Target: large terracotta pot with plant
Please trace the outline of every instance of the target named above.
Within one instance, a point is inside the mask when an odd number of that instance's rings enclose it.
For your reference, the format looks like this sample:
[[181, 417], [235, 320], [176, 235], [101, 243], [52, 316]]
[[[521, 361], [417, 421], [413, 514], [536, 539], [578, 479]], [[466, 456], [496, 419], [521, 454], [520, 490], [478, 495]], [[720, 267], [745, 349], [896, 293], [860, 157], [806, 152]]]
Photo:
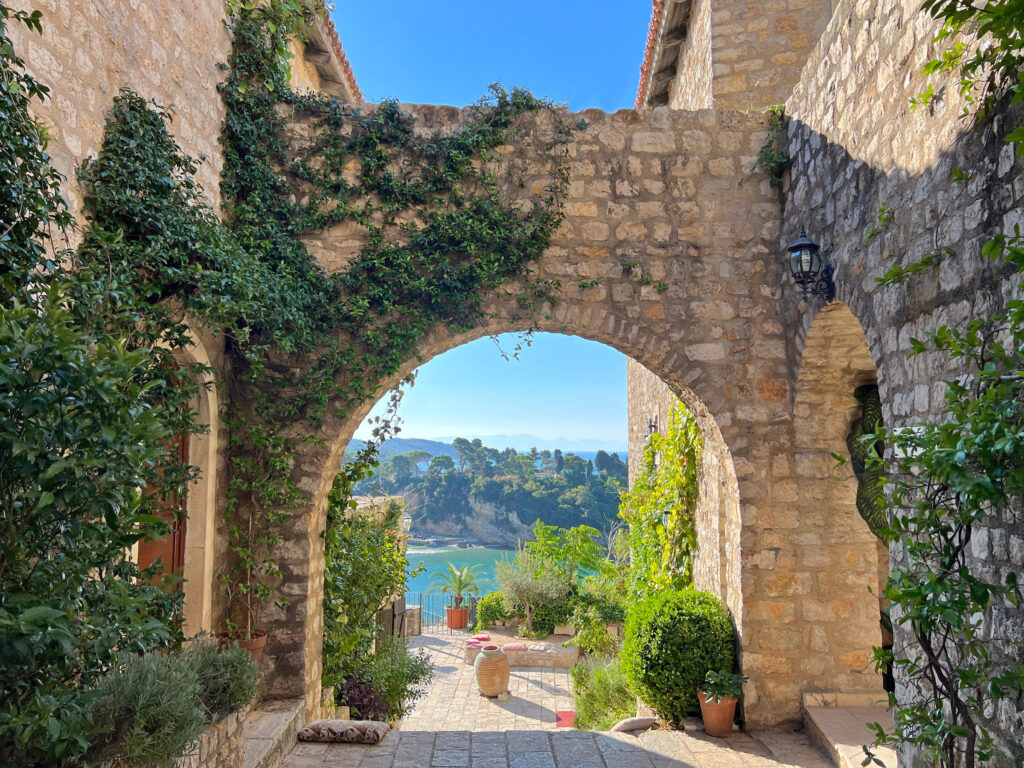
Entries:
[[469, 607], [463, 607], [463, 601], [467, 595], [482, 592], [489, 586], [485, 580], [478, 578], [476, 571], [481, 565], [455, 567], [452, 563], [448, 563], [448, 570], [435, 575], [428, 588], [428, 592], [452, 593], [452, 605], [445, 607], [447, 627], [451, 629], [463, 629], [469, 624]]
[[708, 671], [704, 682], [698, 688], [698, 697], [705, 732], [710, 736], [721, 737], [727, 736], [732, 732], [736, 706], [742, 691], [741, 685], [748, 679], [742, 675], [723, 672], [714, 672]]
[[277, 526], [287, 517], [276, 510], [253, 503], [233, 515], [227, 509], [224, 514], [229, 536], [229, 547], [236, 557], [218, 576], [228, 600], [228, 610], [224, 630], [216, 635], [221, 644], [233, 643], [248, 650], [256, 662], [261, 659], [268, 640], [268, 634], [259, 624], [261, 609], [267, 602], [273, 602], [281, 608], [289, 602], [274, 585], [282, 575], [272, 551], [282, 540]]
[[445, 606], [446, 618], [446, 624], [449, 629], [463, 629], [467, 627], [469, 619], [469, 607]]

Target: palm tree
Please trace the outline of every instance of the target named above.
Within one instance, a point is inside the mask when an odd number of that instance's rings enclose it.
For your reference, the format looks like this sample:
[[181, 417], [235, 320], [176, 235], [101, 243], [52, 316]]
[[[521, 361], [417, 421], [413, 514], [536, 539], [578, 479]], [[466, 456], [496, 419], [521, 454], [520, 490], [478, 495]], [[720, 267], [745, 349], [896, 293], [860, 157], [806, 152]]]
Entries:
[[454, 608], [460, 608], [465, 594], [480, 593], [488, 584], [487, 580], [479, 578], [476, 572], [482, 565], [464, 566], [457, 568], [449, 561], [447, 572], [440, 572], [435, 575], [428, 588], [428, 592], [452, 593]]

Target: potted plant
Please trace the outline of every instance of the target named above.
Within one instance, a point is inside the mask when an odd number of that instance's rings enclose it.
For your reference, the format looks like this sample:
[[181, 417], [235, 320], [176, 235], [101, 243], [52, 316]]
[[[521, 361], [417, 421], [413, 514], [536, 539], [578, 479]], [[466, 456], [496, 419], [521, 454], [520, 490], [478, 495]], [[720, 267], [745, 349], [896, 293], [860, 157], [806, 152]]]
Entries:
[[260, 612], [265, 604], [272, 601], [279, 607], [284, 608], [289, 602], [279, 591], [276, 585], [282, 574], [273, 550], [283, 540], [279, 527], [289, 516], [269, 503], [261, 503], [252, 493], [247, 504], [230, 503], [225, 506], [223, 517], [227, 528], [229, 548], [233, 555], [230, 562], [217, 576], [229, 601], [224, 630], [216, 635], [222, 643], [234, 643], [248, 650], [256, 662], [260, 660], [268, 639], [266, 630], [259, 626]]
[[705, 732], [710, 736], [725, 737], [731, 733], [735, 714], [735, 708], [742, 691], [742, 685], [748, 678], [744, 675], [725, 672], [708, 671], [704, 681], [698, 688], [698, 696]]
[[452, 593], [453, 597], [451, 606], [445, 606], [447, 627], [451, 629], [463, 629], [468, 625], [469, 615], [469, 608], [462, 605], [465, 596], [482, 591], [488, 586], [486, 580], [480, 579], [476, 572], [480, 565], [456, 567], [449, 561], [447, 572], [436, 573], [428, 588], [428, 592]]

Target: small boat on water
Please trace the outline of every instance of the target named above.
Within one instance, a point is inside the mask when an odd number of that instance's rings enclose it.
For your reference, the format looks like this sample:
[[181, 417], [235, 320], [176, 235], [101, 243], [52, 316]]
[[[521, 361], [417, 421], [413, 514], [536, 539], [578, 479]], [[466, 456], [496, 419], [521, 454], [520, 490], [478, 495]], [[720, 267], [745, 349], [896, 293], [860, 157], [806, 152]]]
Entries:
[[429, 539], [427, 542], [427, 546], [431, 548], [435, 548], [438, 546], [438, 542], [434, 539]]
[[469, 547], [469, 543], [466, 541], [461, 540], [456, 543], [456, 547], [464, 549]]

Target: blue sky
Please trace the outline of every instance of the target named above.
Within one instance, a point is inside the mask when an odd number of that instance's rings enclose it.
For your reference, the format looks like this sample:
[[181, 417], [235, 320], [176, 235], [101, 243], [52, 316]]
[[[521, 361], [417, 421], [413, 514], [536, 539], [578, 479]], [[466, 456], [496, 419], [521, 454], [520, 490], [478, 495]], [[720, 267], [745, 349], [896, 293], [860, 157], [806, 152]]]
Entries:
[[466, 105], [483, 96], [491, 82], [528, 88], [536, 95], [567, 103], [573, 110], [595, 107], [610, 111], [633, 106], [651, 11], [651, 0], [431, 0], [336, 0], [332, 17], [363, 94], [369, 102], [392, 97], [404, 102]]
[[[441, 437], [527, 434], [546, 439], [564, 438], [568, 441], [599, 439], [608, 442], [610, 448], [623, 450], [626, 437], [625, 356], [610, 347], [571, 336], [545, 333], [534, 335], [533, 344], [519, 353], [519, 359], [504, 360], [493, 340], [485, 338], [463, 345], [435, 358], [420, 367], [415, 385], [405, 394], [399, 410], [403, 423], [401, 437], [437, 438]], [[510, 352], [516, 345], [516, 335], [508, 334], [498, 338], [502, 348]], [[355, 437], [366, 438], [371, 430], [360, 428]], [[379, 413], [385, 404], [380, 402], [371, 415]]]
[[[577, 110], [594, 107], [610, 111], [633, 106], [651, 10], [650, 0], [560, 0], [437, 0], [430, 2], [379, 0], [375, 3], [338, 0], [332, 17], [363, 94], [369, 102], [392, 97], [404, 102], [464, 105], [478, 100], [496, 80], [509, 88], [520, 86]], [[626, 440], [625, 357], [610, 347], [558, 334], [539, 334], [517, 361], [505, 362], [490, 339], [482, 339], [449, 352], [420, 367], [418, 381], [402, 402], [403, 436], [428, 438], [457, 435], [531, 434], [541, 438], [596, 439], [621, 446]], [[355, 436], [367, 437], [369, 430], [362, 426]], [[507, 338], [501, 344], [512, 348], [515, 339]]]

